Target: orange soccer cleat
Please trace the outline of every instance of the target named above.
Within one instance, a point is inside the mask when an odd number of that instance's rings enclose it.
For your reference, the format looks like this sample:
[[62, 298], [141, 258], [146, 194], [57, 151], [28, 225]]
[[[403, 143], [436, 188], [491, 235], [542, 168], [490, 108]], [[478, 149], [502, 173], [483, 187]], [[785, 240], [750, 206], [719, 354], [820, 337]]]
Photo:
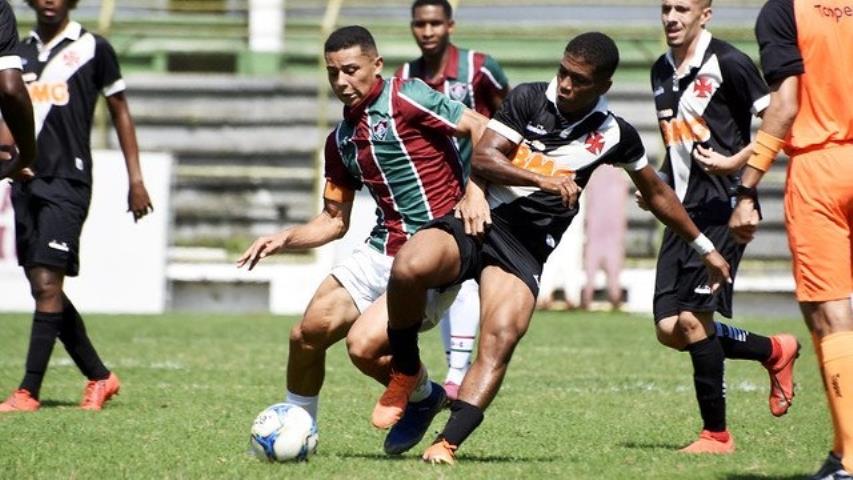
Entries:
[[[699, 439], [678, 451], [683, 453], [696, 454], [730, 454], [735, 452], [735, 445], [733, 437], [728, 431], [722, 432], [711, 432], [707, 430], [703, 430], [700, 435]], [[725, 442], [719, 437], [727, 437]]]
[[371, 423], [377, 428], [387, 429], [395, 425], [401, 418], [408, 403], [409, 397], [415, 390], [426, 378], [426, 369], [421, 365], [419, 372], [415, 375], [406, 375], [392, 370], [389, 383], [385, 391], [377, 402], [372, 413]]
[[21, 388], [19, 388], [12, 393], [3, 403], [0, 403], [0, 413], [13, 412], [33, 412], [38, 410], [40, 406], [40, 402], [34, 398], [28, 390]]
[[769, 407], [772, 414], [777, 417], [785, 415], [792, 402], [794, 395], [793, 370], [795, 361], [799, 355], [800, 345], [795, 337], [789, 334], [781, 334], [770, 337], [773, 344], [774, 355], [764, 365], [769, 374], [771, 385], [769, 397]]
[[119, 379], [112, 371], [109, 376], [103, 380], [90, 380], [86, 385], [82, 402], [80, 406], [85, 410], [89, 410], [100, 411], [108, 400], [119, 393], [120, 387], [120, 383]]
[[422, 457], [423, 461], [436, 465], [437, 464], [455, 465], [455, 452], [458, 447], [449, 443], [444, 439], [441, 440], [431, 445], [424, 453]]

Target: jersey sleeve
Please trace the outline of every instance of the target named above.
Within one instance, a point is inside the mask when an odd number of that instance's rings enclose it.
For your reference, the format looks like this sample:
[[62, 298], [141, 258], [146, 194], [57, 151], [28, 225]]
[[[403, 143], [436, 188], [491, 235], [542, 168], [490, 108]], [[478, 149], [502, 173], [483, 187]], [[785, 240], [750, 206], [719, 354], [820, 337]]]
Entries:
[[325, 163], [324, 161], [325, 177], [327, 181], [337, 186], [351, 190], [358, 190], [362, 187], [362, 182], [350, 173], [344, 164], [339, 151], [336, 137], [338, 130], [336, 129], [330, 133], [326, 140], [324, 151]]
[[728, 56], [722, 69], [724, 78], [723, 85], [727, 86], [727, 98], [733, 99], [737, 105], [750, 105], [751, 112], [756, 115], [766, 109], [769, 104], [769, 91], [757, 68], [748, 56], [740, 52], [735, 51], [732, 55]]
[[105, 39], [96, 36], [95, 65], [95, 81], [97, 87], [106, 98], [126, 90], [126, 85], [121, 75], [120, 68], [117, 56], [113, 48]]
[[21, 59], [16, 52], [18, 41], [18, 35], [16, 19], [14, 13], [9, 4], [5, 1], [0, 1], [0, 70], [13, 69], [22, 69]]
[[463, 114], [467, 107], [460, 102], [453, 100], [434, 90], [419, 79], [411, 79], [401, 83], [397, 92], [400, 107], [406, 118], [412, 124], [438, 131], [448, 136], [454, 136], [457, 131], [457, 125], [461, 121]]
[[638, 133], [632, 125], [619, 117], [615, 117], [620, 130], [620, 141], [618, 146], [614, 155], [608, 159], [608, 163], [618, 167], [621, 167], [627, 171], [638, 171], [650, 164], [649, 163], [644, 146]]
[[505, 93], [509, 90], [509, 82], [505, 73], [498, 63], [493, 57], [483, 54], [483, 61], [481, 65], [473, 87], [476, 100], [475, 104], [478, 112], [488, 117], [492, 117], [494, 114], [493, 106], [500, 102], [496, 101], [503, 97]]
[[511, 91], [493, 118], [488, 124], [487, 127], [516, 144], [522, 143], [524, 130], [530, 118], [530, 110], [532, 102], [535, 102], [536, 95], [542, 95], [530, 86], [532, 84], [522, 84]]
[[794, 11], [793, 0], [770, 0], [762, 8], [757, 19], [755, 29], [756, 37], [759, 45], [762, 69], [767, 84], [773, 84], [790, 76], [795, 76], [804, 73], [803, 59], [797, 44], [797, 31]]

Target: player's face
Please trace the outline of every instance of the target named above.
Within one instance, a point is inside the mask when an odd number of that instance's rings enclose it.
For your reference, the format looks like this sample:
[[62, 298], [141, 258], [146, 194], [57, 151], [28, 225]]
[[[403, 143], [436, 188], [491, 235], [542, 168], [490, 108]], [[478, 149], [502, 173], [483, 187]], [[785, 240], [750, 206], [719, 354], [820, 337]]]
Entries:
[[336, 96], [347, 106], [353, 106], [357, 104], [368, 95], [375, 84], [382, 69], [383, 63], [382, 57], [364, 52], [360, 46], [355, 46], [349, 48], [325, 54], [326, 67], [329, 82]]
[[50, 25], [60, 23], [68, 17], [69, 7], [67, 0], [31, 0], [31, 5], [36, 11], [38, 23]]
[[661, 7], [661, 19], [668, 46], [675, 48], [685, 45], [689, 45], [699, 36], [704, 26], [711, 18], [711, 9], [704, 0], [662, 0]]
[[429, 56], [443, 53], [450, 41], [450, 36], [453, 31], [454, 25], [454, 21], [446, 17], [444, 9], [439, 6], [428, 5], [416, 8], [410, 25], [414, 38], [420, 49], [423, 55]]
[[561, 113], [570, 115], [585, 111], [594, 106], [600, 96], [606, 93], [612, 83], [610, 79], [600, 79], [596, 77], [594, 65], [581, 58], [570, 55], [564, 55], [557, 76], [558, 85], [557, 92], [557, 106]]

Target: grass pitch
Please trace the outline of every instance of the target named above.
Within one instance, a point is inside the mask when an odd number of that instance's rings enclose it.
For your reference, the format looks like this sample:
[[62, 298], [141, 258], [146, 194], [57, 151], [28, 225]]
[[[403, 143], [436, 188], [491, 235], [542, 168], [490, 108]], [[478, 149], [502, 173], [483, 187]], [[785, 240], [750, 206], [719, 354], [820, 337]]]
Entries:
[[[741, 361], [727, 362], [728, 421], [737, 443], [737, 452], [729, 457], [685, 456], [674, 451], [695, 438], [701, 427], [692, 387], [692, 370], [687, 353], [670, 352], [656, 343], [650, 318], [619, 314], [539, 313], [516, 353], [503, 387], [480, 428], [459, 451], [459, 464], [452, 468], [428, 466], [417, 460], [433, 433], [403, 458], [386, 458], [381, 449], [383, 434], [369, 427], [369, 413], [382, 388], [351, 367], [342, 344], [330, 351], [320, 409], [320, 450], [304, 464], [266, 464], [248, 455], [248, 433], [253, 417], [265, 407], [283, 399], [288, 330], [296, 318], [265, 316], [224, 316], [171, 314], [160, 316], [86, 316], [89, 333], [107, 363], [122, 378], [122, 392], [100, 414], [78, 410], [84, 380], [58, 343], [42, 391], [43, 408], [37, 413], [0, 415], [0, 478], [336, 478], [341, 479], [460, 478], [483, 479], [506, 478], [597, 478], [794, 479], [813, 472], [825, 456], [831, 439], [830, 424], [810, 342], [800, 319], [742, 319], [734, 324], [763, 333], [793, 331], [804, 345], [796, 370], [797, 396], [789, 415], [775, 420], [767, 409], [768, 378], [760, 364]], [[29, 315], [0, 315], [0, 395], [6, 396], [20, 382], [30, 326]], [[437, 330], [422, 337], [421, 348], [436, 377], [443, 378], [443, 355]], [[443, 411], [431, 427], [437, 432], [448, 417]]]

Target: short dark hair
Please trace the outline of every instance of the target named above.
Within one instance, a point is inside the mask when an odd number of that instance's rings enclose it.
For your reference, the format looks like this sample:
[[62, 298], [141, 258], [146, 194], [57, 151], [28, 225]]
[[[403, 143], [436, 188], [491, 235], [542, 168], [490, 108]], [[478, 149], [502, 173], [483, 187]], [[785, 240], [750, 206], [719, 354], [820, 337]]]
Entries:
[[564, 54], [580, 58], [593, 65], [595, 69], [595, 75], [599, 78], [611, 78], [619, 63], [619, 54], [617, 46], [611, 38], [605, 34], [600, 32], [588, 32], [579, 35], [570, 40], [566, 46]]
[[416, 8], [427, 6], [437, 6], [443, 9], [447, 19], [449, 20], [453, 18], [453, 9], [448, 0], [415, 0], [412, 5], [411, 10], [411, 14], [414, 18]]
[[327, 39], [324, 45], [324, 53], [328, 53], [335, 52], [357, 46], [365, 53], [376, 55], [378, 51], [373, 37], [367, 29], [361, 26], [355, 25], [340, 28], [332, 33]]
[[[67, 3], [68, 9], [71, 10], [76, 8], [79, 0], [68, 0]], [[35, 4], [34, 6], [33, 0], [26, 0], [27, 5], [32, 8], [35, 9]]]

